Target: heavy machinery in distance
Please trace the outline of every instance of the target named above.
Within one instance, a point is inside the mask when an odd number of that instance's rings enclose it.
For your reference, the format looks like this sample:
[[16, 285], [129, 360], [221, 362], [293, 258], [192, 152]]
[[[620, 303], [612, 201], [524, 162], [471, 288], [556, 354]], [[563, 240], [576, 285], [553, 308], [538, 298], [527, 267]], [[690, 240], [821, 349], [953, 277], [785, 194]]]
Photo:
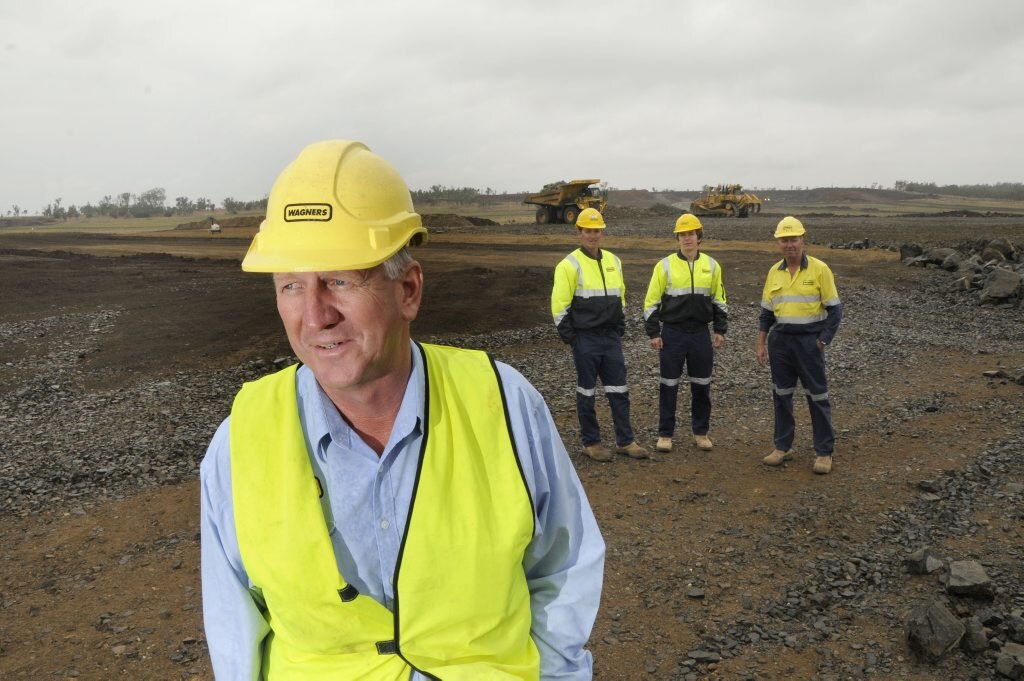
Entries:
[[744, 192], [741, 184], [724, 184], [722, 185], [705, 185], [699, 198], [690, 203], [690, 212], [698, 216], [716, 216], [745, 218], [761, 210], [761, 201], [756, 195]]
[[535, 218], [538, 224], [561, 223], [574, 225], [580, 212], [587, 208], [594, 208], [602, 213], [607, 204], [607, 190], [594, 185], [600, 184], [600, 179], [580, 179], [567, 182], [560, 181], [544, 185], [540, 192], [528, 194], [522, 203], [538, 205]]

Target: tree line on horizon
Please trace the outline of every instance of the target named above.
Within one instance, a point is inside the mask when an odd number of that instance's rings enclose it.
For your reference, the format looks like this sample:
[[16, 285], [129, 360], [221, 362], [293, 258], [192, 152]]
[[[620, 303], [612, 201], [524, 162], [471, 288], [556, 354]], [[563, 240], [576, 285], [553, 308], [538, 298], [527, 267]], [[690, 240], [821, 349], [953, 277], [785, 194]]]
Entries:
[[[191, 215], [197, 212], [210, 212], [216, 209], [216, 203], [204, 197], [193, 200], [185, 196], [176, 197], [173, 205], [166, 205], [166, 190], [158, 187], [136, 194], [128, 192], [105, 196], [94, 205], [90, 202], [80, 206], [63, 206], [61, 198], [57, 198], [41, 210], [41, 216], [65, 220], [81, 217], [87, 218], [100, 216], [141, 218], [158, 216]], [[1024, 182], [1001, 182], [993, 184], [939, 185], [933, 182], [919, 182], [898, 179], [891, 188], [896, 191], [978, 198], [1013, 200], [1024, 200]], [[450, 187], [443, 185], [432, 185], [428, 190], [411, 190], [414, 203], [432, 204], [441, 202], [468, 203], [492, 197], [521, 195], [527, 192], [498, 192], [490, 187], [481, 190], [471, 187]], [[244, 201], [228, 197], [222, 201], [222, 208], [229, 213], [266, 209], [268, 198]], [[16, 204], [6, 211], [7, 216], [17, 217], [31, 214]], [[887, 189], [876, 183], [872, 183], [871, 189]], [[614, 186], [609, 191], [617, 191]]]
[[[193, 200], [185, 196], [176, 197], [173, 205], [167, 205], [166, 192], [164, 188], [157, 187], [138, 194], [127, 192], [102, 197], [95, 205], [89, 202], [81, 206], [74, 205], [64, 206], [62, 198], [57, 198], [42, 208], [39, 214], [46, 217], [64, 220], [81, 217], [88, 218], [102, 216], [117, 218], [129, 217], [140, 218], [161, 216], [166, 217], [191, 215], [197, 212], [213, 212], [217, 206], [215, 202], [204, 197]], [[243, 201], [228, 197], [223, 200], [221, 204], [224, 210], [230, 213], [251, 210], [266, 209], [268, 198], [250, 201]], [[17, 203], [5, 212], [7, 216], [17, 217], [30, 215], [29, 210], [23, 210]]]
[[937, 194], [975, 198], [982, 198], [1016, 200], [1024, 200], [1024, 183], [1016, 182], [1003, 182], [992, 184], [955, 185], [938, 185], [933, 182], [915, 182], [900, 180], [895, 183], [894, 188], [898, 191], [903, 191], [930, 194]]

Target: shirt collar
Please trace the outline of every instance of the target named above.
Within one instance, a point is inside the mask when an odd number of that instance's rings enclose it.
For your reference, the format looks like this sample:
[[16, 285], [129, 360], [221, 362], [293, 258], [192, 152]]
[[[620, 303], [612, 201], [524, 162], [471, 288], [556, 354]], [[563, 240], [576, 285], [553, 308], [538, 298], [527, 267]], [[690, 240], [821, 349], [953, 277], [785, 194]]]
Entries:
[[[801, 257], [800, 270], [805, 269], [809, 266], [808, 257], [805, 252]], [[787, 269], [787, 264], [785, 258], [783, 258], [777, 270], [783, 271]]]

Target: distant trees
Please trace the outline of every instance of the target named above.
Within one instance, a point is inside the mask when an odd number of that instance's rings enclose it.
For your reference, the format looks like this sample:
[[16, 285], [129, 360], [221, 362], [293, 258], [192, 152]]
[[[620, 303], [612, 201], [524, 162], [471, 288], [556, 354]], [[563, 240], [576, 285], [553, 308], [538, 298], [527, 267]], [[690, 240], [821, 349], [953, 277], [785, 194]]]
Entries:
[[[460, 202], [471, 202], [476, 200], [480, 197], [480, 192], [477, 188], [467, 187], [458, 188], [441, 185], [432, 185], [429, 190], [414, 190], [411, 192], [414, 202], [425, 203], [429, 204], [443, 201]], [[488, 188], [488, 195], [494, 192]]]
[[897, 180], [894, 184], [895, 190], [931, 194], [938, 194], [977, 198], [1024, 200], [1024, 183], [1014, 182], [1016, 183], [1005, 182], [993, 184], [959, 185], [938, 185], [933, 182], [915, 182], [904, 180]]
[[[156, 187], [137, 194], [125, 192], [114, 195], [105, 195], [94, 205], [88, 202], [80, 207], [73, 206], [63, 207], [62, 198], [58, 198], [41, 209], [42, 216], [60, 219], [83, 217], [89, 218], [102, 216], [115, 217], [140, 217], [184, 215], [190, 215], [197, 211], [214, 211], [216, 204], [203, 196], [193, 201], [187, 196], [175, 197], [173, 206], [166, 205], [167, 198], [165, 188]], [[267, 198], [257, 201], [237, 201], [229, 199], [235, 211], [261, 208], [266, 209]], [[16, 217], [26, 212], [16, 205], [8, 212]]]
[[236, 213], [243, 210], [266, 210], [268, 201], [268, 197], [254, 201], [241, 201], [229, 197], [223, 200], [224, 209], [231, 213]]

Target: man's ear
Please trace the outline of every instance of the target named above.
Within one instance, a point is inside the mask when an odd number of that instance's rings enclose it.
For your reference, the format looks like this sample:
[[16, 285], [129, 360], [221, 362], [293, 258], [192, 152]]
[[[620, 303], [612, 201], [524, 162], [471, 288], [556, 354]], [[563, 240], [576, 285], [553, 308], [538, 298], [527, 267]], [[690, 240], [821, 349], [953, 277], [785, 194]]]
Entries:
[[421, 265], [415, 259], [407, 267], [399, 281], [401, 293], [400, 305], [402, 317], [407, 321], [411, 321], [416, 318], [422, 301], [423, 285], [423, 273]]

